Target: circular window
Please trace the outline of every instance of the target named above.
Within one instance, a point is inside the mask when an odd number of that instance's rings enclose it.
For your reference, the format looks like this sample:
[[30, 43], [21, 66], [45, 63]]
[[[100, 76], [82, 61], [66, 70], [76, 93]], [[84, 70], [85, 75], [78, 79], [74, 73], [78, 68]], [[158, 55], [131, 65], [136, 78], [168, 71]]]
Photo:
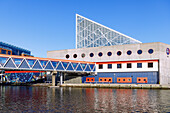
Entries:
[[129, 55], [133, 54], [132, 53], [132, 51], [128, 50], [127, 53]]
[[138, 54], [142, 54], [142, 50], [138, 50], [137, 52]]
[[84, 58], [85, 56], [84, 52], [83, 54], [82, 52], [81, 57]]
[[110, 56], [112, 55], [112, 52], [108, 52], [107, 55]]
[[77, 54], [74, 54], [73, 57], [76, 58], [77, 58]]
[[104, 54], [101, 52], [99, 52], [98, 55], [100, 57]]
[[119, 56], [123, 53], [120, 51], [118, 51], [117, 54]]
[[90, 57], [93, 57], [94, 55], [94, 53], [90, 53]]
[[152, 54], [154, 52], [153, 49], [149, 49], [148, 52], [150, 54]]
[[70, 56], [67, 54], [65, 57], [68, 59]]

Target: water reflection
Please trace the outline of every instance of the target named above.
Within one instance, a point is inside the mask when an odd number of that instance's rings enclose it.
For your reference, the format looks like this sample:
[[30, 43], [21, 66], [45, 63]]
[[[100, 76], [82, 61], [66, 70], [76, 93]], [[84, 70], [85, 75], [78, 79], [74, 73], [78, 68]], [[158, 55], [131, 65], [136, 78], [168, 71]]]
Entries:
[[135, 89], [107, 89], [85, 88], [50, 88], [42, 87], [8, 86], [0, 86], [0, 112], [56, 112], [169, 112], [170, 110], [170, 96], [169, 98], [170, 91], [168, 90], [157, 90]]

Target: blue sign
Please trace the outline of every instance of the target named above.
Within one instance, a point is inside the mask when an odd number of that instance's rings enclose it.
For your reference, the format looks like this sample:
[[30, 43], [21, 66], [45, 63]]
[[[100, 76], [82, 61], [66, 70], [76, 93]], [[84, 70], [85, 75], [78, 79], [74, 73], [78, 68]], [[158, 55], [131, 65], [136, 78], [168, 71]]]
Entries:
[[168, 47], [166, 50], [167, 55], [169, 55], [170, 53], [170, 49]]

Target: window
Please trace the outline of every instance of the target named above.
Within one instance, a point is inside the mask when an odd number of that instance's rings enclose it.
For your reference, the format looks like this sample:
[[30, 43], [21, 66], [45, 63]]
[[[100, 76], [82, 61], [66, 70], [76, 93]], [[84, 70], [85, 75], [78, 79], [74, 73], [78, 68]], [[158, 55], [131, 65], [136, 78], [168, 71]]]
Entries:
[[120, 51], [118, 51], [117, 54], [119, 56], [123, 53]]
[[99, 80], [102, 81], [102, 79]]
[[133, 54], [132, 53], [132, 51], [128, 50], [127, 53], [129, 55]]
[[142, 54], [142, 50], [138, 50], [137, 52], [139, 55]]
[[132, 68], [131, 63], [127, 63], [127, 68]]
[[149, 49], [148, 52], [150, 54], [152, 54], [154, 52], [153, 49]]
[[137, 68], [142, 68], [142, 63], [137, 63]]
[[86, 80], [89, 81], [89, 79]]
[[121, 64], [117, 64], [117, 68], [122, 68], [122, 65]]
[[106, 82], [106, 79], [105, 80]]
[[6, 50], [3, 50], [2, 48], [1, 52], [2, 54], [6, 54]]
[[70, 56], [67, 54], [65, 57], [68, 59]]
[[146, 79], [143, 80], [146, 81]]
[[100, 57], [104, 54], [101, 52], [99, 52], [98, 55]]
[[99, 64], [99, 69], [103, 69], [103, 64]]
[[11, 51], [8, 51], [8, 55], [11, 55]]
[[138, 79], [138, 81], [141, 81], [141, 79]]
[[94, 55], [94, 53], [90, 53], [90, 57], [93, 57]]
[[117, 80], [120, 81], [120, 79]]
[[110, 56], [112, 55], [112, 52], [108, 52], [107, 55]]
[[111, 79], [108, 80], [111, 81]]
[[83, 54], [82, 52], [81, 57], [84, 58], [85, 56], [84, 52]]
[[112, 69], [112, 64], [108, 64], [108, 69]]
[[76, 58], [77, 58], [77, 54], [74, 54], [73, 57]]
[[148, 63], [148, 68], [153, 68], [153, 63]]
[[130, 79], [127, 80], [130, 81]]
[[125, 81], [125, 79], [122, 80]]

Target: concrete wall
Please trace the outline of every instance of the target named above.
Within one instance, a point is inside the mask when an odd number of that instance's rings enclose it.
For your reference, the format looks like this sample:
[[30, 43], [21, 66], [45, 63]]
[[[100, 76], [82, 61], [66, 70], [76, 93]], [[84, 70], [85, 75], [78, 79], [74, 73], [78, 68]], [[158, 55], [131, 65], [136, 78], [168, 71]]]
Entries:
[[[136, 44], [118, 45], [113, 46], [97, 47], [90, 48], [72, 49], [65, 50], [49, 51], [47, 53], [47, 57], [49, 58], [64, 59], [71, 60], [84, 61], [99, 62], [118, 61], [122, 61], [141, 60], [147, 60], [158, 59], [159, 61], [159, 69], [158, 67], [160, 78], [160, 84], [166, 84], [170, 83], [170, 56], [166, 54], [166, 48], [170, 48], [170, 45], [158, 42], [154, 42], [156, 43], [146, 43]], [[149, 54], [148, 51], [149, 49], [153, 49], [154, 50], [153, 54]], [[132, 53], [131, 55], [127, 55], [127, 51], [131, 49]], [[142, 54], [139, 55], [137, 52], [138, 50], [142, 50]], [[99, 57], [98, 54], [100, 52], [104, 53], [103, 54], [103, 56]], [[94, 57], [90, 57], [89, 55], [90, 53], [94, 53]], [[123, 53], [119, 56], [117, 54], [117, 52], [120, 51]], [[107, 55], [108, 52], [112, 52], [112, 55], [110, 56]], [[73, 58], [74, 53], [75, 54], [77, 54], [77, 58]], [[84, 52], [85, 56], [83, 59], [81, 56]], [[68, 54], [70, 57], [67, 59], [65, 56]]]

